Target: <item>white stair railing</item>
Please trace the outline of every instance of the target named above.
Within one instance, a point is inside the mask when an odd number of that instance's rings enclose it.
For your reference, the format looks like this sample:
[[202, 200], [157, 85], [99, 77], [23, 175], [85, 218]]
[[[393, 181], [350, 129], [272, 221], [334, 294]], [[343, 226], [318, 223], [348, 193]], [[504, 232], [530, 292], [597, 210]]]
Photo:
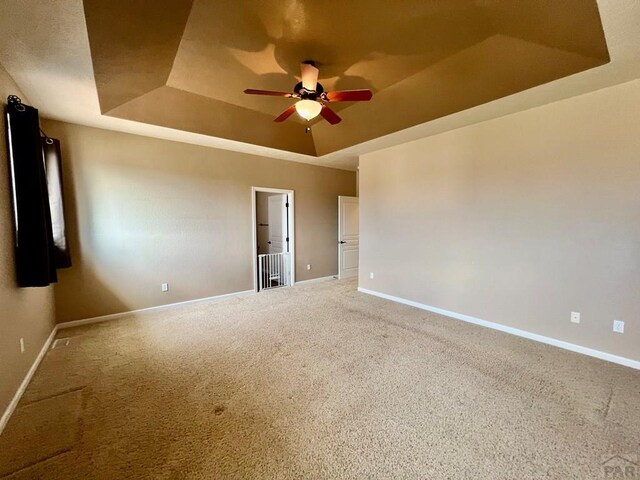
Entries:
[[258, 255], [258, 265], [259, 291], [263, 290], [286, 286], [290, 286], [291, 272], [290, 257], [290, 253], [274, 253]]

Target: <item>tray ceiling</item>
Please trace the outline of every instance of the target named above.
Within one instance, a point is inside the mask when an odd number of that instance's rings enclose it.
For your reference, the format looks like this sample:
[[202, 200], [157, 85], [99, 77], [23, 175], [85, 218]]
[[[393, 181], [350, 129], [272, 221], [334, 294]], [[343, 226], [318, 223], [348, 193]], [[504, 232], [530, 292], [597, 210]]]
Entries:
[[[384, 0], [316, 1], [288, 0], [250, 0], [246, 1], [178, 0], [111, 2], [84, 0], [84, 8], [100, 109], [104, 115], [314, 156], [320, 156], [608, 63], [609, 57], [596, 0], [565, 0], [556, 3], [545, 0], [443, 0], [439, 1], [407, 0], [392, 3]], [[320, 69], [320, 81], [327, 90], [369, 88], [375, 92], [372, 102], [334, 105], [344, 121], [334, 127], [320, 120], [312, 122], [312, 134], [305, 134], [302, 118], [276, 125], [272, 119], [293, 102], [289, 98], [244, 96], [245, 87], [289, 91], [298, 80], [300, 61], [314, 59]]]

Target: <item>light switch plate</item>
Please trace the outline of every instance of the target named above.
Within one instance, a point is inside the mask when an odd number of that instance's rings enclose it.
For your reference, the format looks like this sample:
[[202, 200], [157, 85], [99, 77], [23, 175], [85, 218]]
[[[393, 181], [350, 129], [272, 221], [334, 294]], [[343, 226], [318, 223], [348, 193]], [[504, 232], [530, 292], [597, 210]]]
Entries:
[[161, 291], [164, 292], [168, 292], [169, 288], [168, 283], [162, 283], [161, 286]]
[[616, 320], [614, 320], [613, 325], [613, 331], [617, 333], [624, 333], [624, 321]]

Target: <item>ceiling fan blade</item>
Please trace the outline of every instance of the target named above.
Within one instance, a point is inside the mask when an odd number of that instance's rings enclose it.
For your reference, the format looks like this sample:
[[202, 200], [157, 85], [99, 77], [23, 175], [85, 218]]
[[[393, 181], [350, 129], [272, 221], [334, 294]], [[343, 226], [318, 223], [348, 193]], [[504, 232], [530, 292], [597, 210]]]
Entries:
[[323, 105], [321, 110], [320, 115], [331, 124], [334, 125], [341, 122], [342, 120], [335, 112], [325, 105]]
[[367, 101], [371, 100], [373, 94], [370, 90], [366, 89], [360, 90], [341, 91], [327, 92], [326, 97], [328, 101], [334, 102]]
[[281, 114], [273, 120], [276, 122], [282, 122], [286, 120], [288, 118], [296, 111], [295, 109], [295, 105], [292, 105], [281, 113]]
[[307, 90], [312, 91], [316, 90], [317, 83], [319, 70], [313, 65], [308, 63], [301, 63], [301, 76], [303, 87]]
[[276, 96], [283, 97], [292, 97], [291, 93], [264, 90], [250, 89], [245, 89], [244, 92], [245, 94], [258, 95]]

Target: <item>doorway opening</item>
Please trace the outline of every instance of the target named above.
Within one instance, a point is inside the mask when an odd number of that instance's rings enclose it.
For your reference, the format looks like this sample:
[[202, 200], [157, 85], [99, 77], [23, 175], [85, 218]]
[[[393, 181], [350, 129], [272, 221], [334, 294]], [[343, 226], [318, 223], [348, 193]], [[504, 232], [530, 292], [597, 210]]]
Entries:
[[294, 191], [288, 190], [260, 187], [252, 187], [253, 252], [254, 292], [293, 285], [295, 281], [294, 202]]

